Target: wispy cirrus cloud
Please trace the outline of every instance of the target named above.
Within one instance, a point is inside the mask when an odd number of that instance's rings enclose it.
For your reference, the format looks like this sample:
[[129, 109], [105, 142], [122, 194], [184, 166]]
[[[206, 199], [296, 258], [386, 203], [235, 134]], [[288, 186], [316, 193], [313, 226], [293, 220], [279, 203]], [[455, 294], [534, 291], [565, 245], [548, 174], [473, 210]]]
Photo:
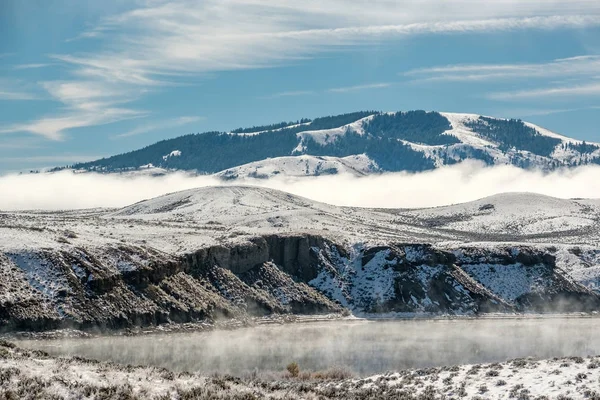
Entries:
[[327, 92], [334, 93], [344, 93], [364, 90], [375, 89], [387, 88], [387, 87], [391, 86], [391, 83], [376, 83], [357, 85], [344, 87], [332, 88], [327, 90]]
[[[63, 81], [42, 82], [42, 86], [55, 101], [61, 103], [54, 114], [42, 116], [34, 120], [4, 128], [4, 132], [26, 132], [54, 140], [62, 140], [68, 130], [146, 116], [146, 112], [136, 109], [132, 104], [146, 94], [149, 89], [162, 90], [172, 84], [184, 82], [190, 77], [222, 71], [272, 67], [317, 56], [328, 50], [425, 34], [455, 34], [539, 29], [547, 30], [594, 27], [600, 26], [600, 3], [595, 0], [572, 0], [567, 3], [561, 0], [502, 0], [491, 2], [468, 0], [375, 0], [367, 2], [360, 0], [306, 0], [300, 3], [283, 0], [207, 0], [200, 2], [193, 0], [140, 0], [130, 9], [102, 19], [90, 29], [74, 37], [79, 41], [90, 40], [90, 51], [50, 55], [53, 62], [58, 63]], [[330, 89], [335, 93], [369, 89], [368, 84], [354, 87]], [[281, 97], [302, 94], [289, 92], [273, 95]]]
[[0, 100], [9, 100], [13, 101], [18, 100], [36, 100], [40, 98], [34, 94], [25, 92], [7, 90], [3, 89], [0, 88]]
[[528, 80], [528, 85], [534, 84], [538, 86], [525, 89], [487, 93], [485, 97], [492, 100], [524, 100], [537, 98], [576, 97], [587, 97], [600, 95], [600, 79], [598, 75], [600, 68], [600, 55], [585, 55], [553, 60], [548, 62], [536, 63], [490, 64], [475, 64], [453, 65], [419, 69], [406, 72], [404, 76], [411, 78], [413, 83], [436, 82], [455, 82], [459, 83], [478, 82], [518, 81]]
[[28, 64], [23, 64], [15, 65], [12, 69], [18, 70], [35, 69], [44, 68], [52, 65], [54, 64], [48, 63], [32, 63]]
[[510, 109], [501, 111], [500, 115], [506, 116], [508, 118], [512, 118], [519, 117], [519, 118], [535, 116], [542, 116], [575, 112], [579, 111], [594, 110], [600, 110], [600, 105], [595, 105], [591, 106], [568, 108], [550, 108], [546, 109], [542, 108], [535, 108], [531, 109], [523, 108]]
[[70, 129], [93, 126], [102, 125], [130, 119], [137, 118], [147, 115], [147, 113], [131, 110], [115, 108], [108, 108], [95, 110], [91, 109], [86, 112], [82, 112], [69, 115], [53, 117], [45, 117], [22, 124], [16, 124], [0, 129], [0, 133], [8, 133], [27, 132], [38, 135], [50, 140], [59, 141], [64, 139], [63, 132]]
[[37, 100], [41, 98], [40, 94], [33, 89], [29, 84], [20, 80], [14, 79], [6, 79], [0, 78], [0, 100], [16, 101]]
[[122, 138], [134, 136], [154, 131], [161, 130], [169, 129], [184, 126], [196, 122], [198, 122], [204, 119], [204, 117], [196, 116], [183, 116], [179, 117], [142, 125], [137, 127], [124, 133], [114, 136], [114, 138]]
[[290, 97], [307, 96], [316, 94], [316, 92], [315, 91], [305, 90], [302, 90], [298, 91], [287, 91], [275, 93], [270, 95], [258, 97], [261, 99], [274, 99], [286, 97]]
[[486, 96], [489, 98], [495, 100], [515, 100], [539, 98], [553, 98], [558, 97], [562, 98], [569, 97], [593, 97], [600, 96], [600, 81], [599, 81], [586, 84], [557, 87], [552, 87], [504, 92], [491, 93]]
[[600, 26], [600, 7], [595, 1], [575, 0], [567, 7], [559, 1], [549, 0], [542, 3], [536, 0], [513, 1], [481, 2], [465, 0], [411, 0], [400, 3], [387, 0], [378, 0], [371, 2], [332, 0], [327, 2], [308, 0], [299, 4], [286, 1], [232, 0], [225, 2], [210, 0], [202, 2], [181, 0], [177, 1], [146, 1], [141, 7], [107, 18], [87, 33], [105, 44], [105, 48], [98, 53], [58, 56], [62, 60], [116, 79], [138, 84], [144, 81], [151, 82], [171, 75], [267, 67], [311, 56], [336, 46], [346, 46], [411, 35], [434, 33], [439, 34], [575, 27]]
[[320, 91], [290, 91], [275, 93], [271, 95], [259, 97], [262, 99], [275, 99], [285, 97], [295, 97], [300, 96], [315, 95], [321, 93], [343, 93], [360, 91], [365, 90], [386, 88], [392, 85], [392, 83], [384, 83], [375, 83], [355, 85], [350, 86], [333, 88], [327, 89]]
[[412, 70], [403, 74], [418, 82], [429, 81], [452, 81], [457, 82], [480, 81], [489, 81], [531, 78], [589, 78], [597, 75], [600, 70], [600, 55], [586, 55], [562, 59], [558, 59], [542, 63], [487, 64], [452, 65]]
[[0, 133], [7, 133], [26, 132], [44, 137], [50, 140], [63, 140], [65, 131], [77, 128], [107, 124], [134, 118], [139, 118], [147, 115], [148, 112], [120, 107], [120, 104], [130, 102], [138, 95], [130, 89], [121, 88], [116, 85], [90, 81], [48, 81], [40, 84], [53, 99], [63, 104], [67, 111], [61, 111], [59, 115], [42, 117], [25, 123], [19, 123], [0, 129]]

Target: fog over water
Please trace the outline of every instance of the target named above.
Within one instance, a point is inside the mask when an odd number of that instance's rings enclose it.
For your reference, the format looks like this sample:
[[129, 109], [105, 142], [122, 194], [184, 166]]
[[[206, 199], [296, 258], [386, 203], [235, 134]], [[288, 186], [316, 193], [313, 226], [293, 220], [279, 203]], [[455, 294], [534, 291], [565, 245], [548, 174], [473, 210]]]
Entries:
[[360, 375], [365, 375], [400, 369], [474, 363], [499, 362], [522, 357], [550, 358], [554, 357], [600, 355], [600, 337], [597, 333], [600, 323], [600, 318], [529, 318], [524, 319], [435, 320], [389, 321], [340, 321], [255, 327], [226, 331], [169, 334], [132, 337], [103, 337], [91, 339], [78, 339], [19, 342], [21, 346], [42, 349], [54, 355], [75, 355], [130, 364], [159, 366], [178, 371], [198, 371], [205, 374], [220, 373], [242, 375], [254, 372], [282, 371], [289, 362], [296, 361], [302, 370], [322, 370], [334, 367], [344, 367]]

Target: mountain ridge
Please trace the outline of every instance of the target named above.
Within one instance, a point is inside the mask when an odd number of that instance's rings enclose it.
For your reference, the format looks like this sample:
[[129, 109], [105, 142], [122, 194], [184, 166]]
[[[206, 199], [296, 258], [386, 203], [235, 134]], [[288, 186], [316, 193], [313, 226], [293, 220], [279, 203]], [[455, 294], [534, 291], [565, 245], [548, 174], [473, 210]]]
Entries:
[[[479, 115], [416, 110], [403, 112], [385, 112], [365, 111], [307, 120], [263, 126], [226, 132], [211, 132], [187, 135], [161, 141], [141, 149], [90, 162], [72, 165], [73, 169], [108, 173], [134, 171], [157, 168], [167, 171], [178, 170], [206, 174], [217, 174], [224, 178], [253, 177], [268, 178], [274, 175], [313, 176], [324, 172], [331, 174], [357, 169], [363, 174], [398, 171], [421, 172], [469, 160], [477, 160], [488, 165], [512, 165], [522, 168], [535, 168], [546, 170], [590, 164], [600, 164], [600, 144], [570, 138], [553, 132], [534, 124], [516, 119], [503, 119]], [[311, 158], [312, 166], [302, 173], [281, 165], [286, 160], [291, 162], [293, 157]], [[355, 156], [364, 158], [355, 166], [342, 160]], [[318, 167], [319, 157], [327, 158], [327, 168]], [[259, 172], [261, 168], [271, 169], [266, 173]], [[364, 169], [365, 161], [371, 168]]]

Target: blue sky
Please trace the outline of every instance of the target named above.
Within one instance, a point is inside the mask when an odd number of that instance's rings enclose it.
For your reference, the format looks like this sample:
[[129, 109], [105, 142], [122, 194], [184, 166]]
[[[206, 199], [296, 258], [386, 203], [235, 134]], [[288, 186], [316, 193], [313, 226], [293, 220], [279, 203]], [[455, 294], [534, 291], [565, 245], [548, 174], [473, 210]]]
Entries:
[[68, 164], [132, 150], [162, 139], [190, 133], [218, 130], [368, 109], [391, 111], [418, 109], [474, 113], [525, 119], [571, 137], [600, 142], [600, 1], [595, 0], [545, 1], [415, 0], [398, 1], [380, 0], [304, 0], [300, 3], [281, 0], [165, 1], [2, 0], [0, 8], [0, 172]]

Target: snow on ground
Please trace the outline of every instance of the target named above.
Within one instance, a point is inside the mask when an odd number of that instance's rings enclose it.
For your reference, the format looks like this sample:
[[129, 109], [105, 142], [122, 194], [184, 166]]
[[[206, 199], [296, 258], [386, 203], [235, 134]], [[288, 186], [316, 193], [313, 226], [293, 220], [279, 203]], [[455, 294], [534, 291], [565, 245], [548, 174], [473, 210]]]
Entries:
[[510, 265], [491, 264], [486, 264], [464, 265], [462, 269], [493, 293], [503, 299], [512, 302], [522, 295], [529, 293], [536, 293], [538, 289], [542, 289], [546, 280], [547, 267], [542, 266], [526, 267], [519, 263]]
[[[377, 389], [384, 385], [389, 390], [398, 392], [405, 391], [407, 399], [499, 399], [595, 399], [600, 397], [600, 383], [599, 379], [600, 357], [573, 357], [569, 358], [545, 360], [519, 359], [503, 363], [468, 365], [407, 371], [379, 375], [355, 381], [361, 383], [360, 387]], [[331, 383], [337, 387], [343, 387], [343, 383]]]
[[217, 177], [227, 180], [231, 179], [246, 178], [268, 179], [276, 176], [291, 177], [313, 176], [337, 174], [339, 173], [357, 176], [361, 176], [370, 174], [379, 170], [378, 165], [365, 154], [360, 154], [341, 158], [324, 156], [314, 156], [306, 155], [270, 158], [236, 167], [225, 170], [216, 174]]
[[245, 399], [304, 399], [308, 400], [327, 399], [401, 399], [406, 400], [435, 399], [596, 399], [600, 397], [600, 357], [574, 357], [543, 360], [519, 359], [501, 363], [453, 366], [392, 372], [363, 378], [349, 377], [349, 373], [339, 369], [319, 372], [301, 371], [296, 377], [285, 371], [246, 377], [219, 376], [205, 377], [192, 373], [175, 373], [165, 369], [129, 366], [92, 361], [80, 358], [53, 358], [42, 352], [22, 350], [3, 342], [0, 346], [0, 394], [6, 398], [97, 399], [119, 398], [124, 399], [180, 399], [184, 398]]
[[597, 292], [600, 292], [600, 250], [594, 247], [586, 246], [579, 246], [572, 248], [559, 247], [555, 255], [557, 267], [565, 271], [577, 282]]
[[344, 307], [351, 308], [359, 314], [369, 310], [374, 304], [382, 304], [392, 299], [395, 295], [395, 279], [398, 275], [393, 266], [397, 264], [397, 259], [388, 259], [390, 254], [389, 249], [376, 252], [366, 264], [362, 266], [361, 245], [355, 245], [348, 259], [340, 257], [336, 252], [332, 252], [333, 264], [320, 254], [320, 260], [323, 267], [316, 278], [309, 282], [309, 285], [326, 294], [331, 298], [340, 302]]
[[374, 117], [371, 115], [346, 125], [336, 128], [321, 130], [316, 130], [299, 132], [297, 136], [303, 142], [308, 137], [309, 137], [319, 144], [324, 145], [332, 143], [339, 137], [344, 135], [349, 132], [352, 132], [360, 135], [364, 135], [363, 124], [371, 120]]
[[545, 233], [560, 232], [594, 227], [600, 215], [600, 207], [578, 200], [559, 199], [547, 196], [528, 193], [506, 193], [491, 196], [480, 200], [456, 205], [419, 210], [415, 210], [413, 214], [432, 221], [436, 219], [446, 228], [466, 232], [530, 235]]
[[479, 119], [481, 115], [471, 114], [449, 113], [442, 112], [441, 115], [448, 119], [452, 127], [451, 129], [443, 133], [446, 135], [452, 135], [458, 138], [462, 143], [474, 146], [475, 147], [483, 147], [487, 146], [492, 147], [497, 147], [497, 145], [479, 136], [466, 126], [465, 123], [475, 121]]
[[558, 139], [564, 142], [577, 144], [581, 144], [583, 142], [580, 140], [578, 140], [567, 137], [556, 133], [529, 122], [524, 122], [525, 125], [536, 130], [536, 131], [542, 135], [553, 138]]
[[229, 186], [194, 189], [170, 194], [148, 200], [117, 210], [87, 210], [63, 212], [26, 212], [0, 213], [0, 250], [8, 252], [49, 248], [59, 249], [74, 246], [94, 246], [117, 245], [123, 242], [154, 247], [168, 253], [178, 253], [195, 250], [211, 243], [262, 234], [299, 232], [320, 234], [350, 245], [357, 243], [384, 244], [390, 240], [427, 243], [467, 242], [515, 242], [589, 245], [596, 246], [600, 241], [597, 227], [600, 220], [600, 204], [594, 201], [582, 200], [563, 200], [539, 195], [522, 193], [498, 195], [468, 203], [427, 209], [369, 209], [332, 206], [271, 189]]
[[230, 135], [249, 136], [257, 135], [262, 133], [280, 131], [285, 129], [296, 128], [300, 126], [304, 126], [309, 125], [312, 123], [310, 122], [306, 122], [304, 123], [294, 124], [285, 126], [280, 128], [265, 130], [253, 132], [243, 132], [237, 133], [229, 132]]
[[[547, 253], [549, 247], [555, 248], [557, 266], [588, 287], [600, 284], [599, 276], [600, 256], [596, 250], [600, 242], [600, 203], [592, 200], [565, 200], [525, 193], [497, 195], [470, 203], [426, 209], [370, 209], [332, 206], [275, 190], [253, 187], [226, 186], [195, 189], [170, 194], [144, 201], [116, 210], [105, 209], [55, 212], [24, 212], [0, 213], [0, 252], [25, 271], [33, 271], [42, 266], [42, 262], [31, 256], [43, 252], [71, 252], [86, 249], [93, 253], [111, 255], [106, 251], [125, 245], [145, 249], [154, 249], [170, 255], [188, 254], [204, 247], [218, 244], [243, 242], [257, 235], [282, 234], [316, 234], [348, 248], [360, 244], [365, 247], [398, 243], [431, 243], [450, 250], [471, 245], [482, 248], [526, 245], [542, 247]], [[368, 287], [374, 296], [385, 296], [386, 285], [390, 278], [382, 266], [367, 265], [363, 268], [356, 265], [347, 265], [348, 271], [334, 271], [321, 277], [322, 283], [318, 286], [329, 285], [338, 300], [353, 295], [352, 288], [335, 288], [339, 281], [336, 277], [350, 272], [359, 274], [362, 287]], [[108, 262], [118, 272], [130, 269], [130, 260], [115, 260]], [[38, 279], [30, 273], [28, 279]]]
[[181, 156], [182, 152], [179, 150], [175, 150], [170, 153], [162, 157], [164, 161], [166, 161], [170, 158], [174, 157], [178, 157]]

